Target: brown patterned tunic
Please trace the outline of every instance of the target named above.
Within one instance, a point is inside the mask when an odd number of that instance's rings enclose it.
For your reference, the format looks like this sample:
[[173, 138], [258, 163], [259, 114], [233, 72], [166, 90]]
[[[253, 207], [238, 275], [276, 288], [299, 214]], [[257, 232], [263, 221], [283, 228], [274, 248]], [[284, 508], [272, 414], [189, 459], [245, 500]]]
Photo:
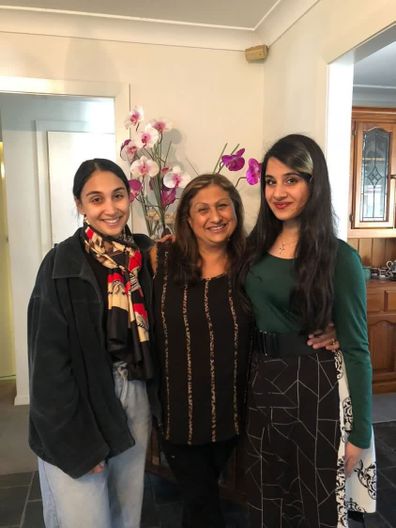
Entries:
[[157, 350], [161, 371], [161, 395], [165, 439], [178, 444], [197, 445], [226, 440], [240, 434], [247, 373], [249, 350], [249, 316], [244, 312], [239, 304], [228, 275], [224, 274], [210, 279], [203, 279], [196, 284], [182, 286], [175, 284], [169, 273], [167, 262], [167, 251], [161, 248], [158, 253], [158, 271], [154, 279], [154, 310]]

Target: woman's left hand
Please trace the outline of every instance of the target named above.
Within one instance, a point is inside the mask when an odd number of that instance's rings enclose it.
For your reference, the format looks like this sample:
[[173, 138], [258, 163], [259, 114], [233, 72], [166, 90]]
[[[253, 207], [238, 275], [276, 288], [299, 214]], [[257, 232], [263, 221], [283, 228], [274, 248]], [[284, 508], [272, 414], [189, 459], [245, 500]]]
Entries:
[[337, 351], [340, 347], [339, 343], [336, 337], [336, 333], [335, 328], [333, 323], [329, 323], [324, 331], [320, 330], [316, 331], [311, 334], [309, 334], [307, 344], [314, 349], [326, 348], [328, 350], [333, 351]]
[[361, 457], [361, 452], [362, 454], [363, 449], [356, 446], [350, 442], [347, 442], [345, 448], [345, 456], [344, 463], [346, 479], [351, 476], [353, 470], [357, 464]]

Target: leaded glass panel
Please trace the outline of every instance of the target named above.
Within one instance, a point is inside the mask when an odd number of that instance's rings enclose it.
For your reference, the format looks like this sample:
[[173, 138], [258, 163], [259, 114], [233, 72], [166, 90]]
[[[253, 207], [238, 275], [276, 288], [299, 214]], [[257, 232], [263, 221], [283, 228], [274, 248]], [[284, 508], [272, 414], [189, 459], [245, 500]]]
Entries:
[[387, 196], [389, 183], [388, 178], [389, 157], [391, 134], [380, 128], [375, 128], [363, 133], [363, 142], [361, 184], [361, 198], [360, 221], [365, 222], [386, 221], [388, 217], [388, 201]]

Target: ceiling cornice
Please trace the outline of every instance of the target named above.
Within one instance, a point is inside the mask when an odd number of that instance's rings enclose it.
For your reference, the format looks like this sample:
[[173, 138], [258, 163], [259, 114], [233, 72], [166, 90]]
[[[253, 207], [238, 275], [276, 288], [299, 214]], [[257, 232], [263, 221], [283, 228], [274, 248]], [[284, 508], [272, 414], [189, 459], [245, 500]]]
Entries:
[[255, 31], [260, 39], [268, 45], [272, 45], [276, 41], [321, 0], [279, 0], [260, 22], [256, 27]]
[[94, 39], [136, 43], [230, 50], [241, 51], [248, 47], [259, 44], [254, 30], [204, 25], [186, 24], [175, 22], [139, 19], [124, 17], [102, 16], [87, 14], [41, 10], [15, 8], [0, 6], [0, 31], [4, 32]]
[[247, 28], [165, 20], [147, 19], [124, 16], [71, 11], [0, 5], [0, 31], [12, 33], [42, 35], [73, 38], [82, 38], [158, 45], [241, 51], [259, 44], [270, 45], [320, 0], [279, 0], [254, 28]]

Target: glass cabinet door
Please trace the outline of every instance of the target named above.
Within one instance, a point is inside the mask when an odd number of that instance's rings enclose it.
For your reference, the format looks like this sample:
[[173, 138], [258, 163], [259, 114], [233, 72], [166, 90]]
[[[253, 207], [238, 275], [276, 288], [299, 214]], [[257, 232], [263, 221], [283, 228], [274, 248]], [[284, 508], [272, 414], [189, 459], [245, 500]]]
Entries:
[[352, 220], [352, 228], [392, 228], [395, 224], [395, 180], [392, 171], [395, 155], [396, 125], [384, 123], [380, 124], [365, 123], [359, 122], [356, 127], [355, 134], [355, 162], [354, 173], [355, 177], [354, 186], [354, 212]]

